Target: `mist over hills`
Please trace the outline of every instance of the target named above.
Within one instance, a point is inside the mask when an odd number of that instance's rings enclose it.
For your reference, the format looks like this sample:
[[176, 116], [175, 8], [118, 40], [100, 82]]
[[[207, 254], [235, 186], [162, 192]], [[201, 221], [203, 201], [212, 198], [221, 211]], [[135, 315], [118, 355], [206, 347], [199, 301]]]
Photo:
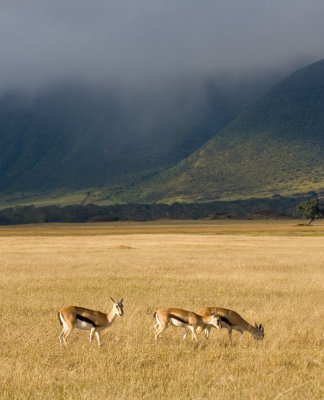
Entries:
[[274, 75], [246, 76], [235, 76], [224, 74], [208, 78], [196, 85], [186, 82], [146, 90], [122, 93], [112, 86], [97, 87], [78, 82], [61, 83], [43, 90], [32, 95], [16, 91], [8, 91], [0, 98], [0, 191], [9, 204], [29, 202], [28, 198], [53, 197], [53, 191], [58, 191], [62, 194], [104, 188], [123, 187], [133, 186], [182, 160], [201, 146], [235, 117], [247, 106], [266, 91], [278, 77]]
[[220, 76], [207, 79], [199, 86], [182, 85], [154, 88], [150, 91], [136, 92], [124, 94], [112, 87], [95, 87], [78, 83], [57, 85], [32, 96], [9, 92], [2, 96], [0, 107], [0, 147], [0, 185], [2, 205], [29, 204], [41, 201], [45, 204], [90, 202], [98, 204], [176, 202], [199, 202], [267, 197], [279, 194], [285, 196], [324, 189], [324, 60], [296, 71], [274, 86], [275, 76], [246, 77]]
[[133, 199], [140, 202], [207, 201], [219, 199], [233, 199], [271, 196], [275, 194], [288, 195], [296, 193], [304, 193], [311, 190], [323, 190], [324, 186], [324, 59], [297, 71], [278, 84], [273, 89], [215, 135], [201, 148], [172, 168], [155, 177], [147, 183], [133, 190]]

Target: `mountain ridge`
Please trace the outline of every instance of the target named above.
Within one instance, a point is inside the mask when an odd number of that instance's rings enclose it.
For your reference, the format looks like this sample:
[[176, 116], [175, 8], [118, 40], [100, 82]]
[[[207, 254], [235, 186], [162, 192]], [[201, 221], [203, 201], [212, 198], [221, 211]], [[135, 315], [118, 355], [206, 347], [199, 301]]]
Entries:
[[148, 92], [123, 95], [114, 88], [107, 87], [99, 88], [77, 82], [57, 84], [31, 96], [17, 92], [9, 92], [0, 98], [0, 171], [0, 202], [3, 206], [36, 202], [81, 202], [91, 190], [93, 201], [100, 201], [101, 188], [108, 188], [109, 198], [102, 200], [109, 203], [118, 202], [126, 188], [147, 180], [161, 171], [175, 164], [198, 148], [216, 132], [222, 128], [248, 104], [266, 90], [272, 78], [242, 78], [221, 76], [208, 79], [199, 90], [178, 87], [153, 89]]
[[137, 189], [133, 196], [137, 201], [151, 202], [160, 201], [207, 201], [255, 197], [266, 197], [277, 193], [285, 195], [324, 188], [324, 59], [295, 72], [278, 84], [259, 100], [244, 111], [198, 150], [172, 168], [162, 173]]
[[[90, 201], [97, 204], [140, 203], [203, 202], [268, 197], [278, 194], [286, 196], [313, 191], [323, 191], [324, 184], [324, 59], [294, 72], [258, 99], [249, 86], [250, 93], [238, 94], [238, 89], [230, 94], [217, 83], [207, 85], [207, 103], [195, 109], [199, 115], [192, 115], [193, 109], [187, 99], [178, 104], [182, 110], [180, 114], [175, 109], [168, 121], [156, 120], [152, 125], [152, 115], [139, 104], [132, 105], [128, 110], [115, 101], [114, 93], [101, 92], [84, 96], [84, 88], [68, 91], [64, 88], [58, 88], [56, 92], [37, 97], [35, 101], [27, 104], [8, 98], [0, 109], [0, 120], [2, 124], [1, 147], [7, 150], [0, 155], [0, 183], [2, 206], [21, 204], [84, 204]], [[132, 137], [122, 131], [132, 126], [135, 120], [137, 126]], [[151, 136], [153, 126], [158, 127], [157, 136]]]

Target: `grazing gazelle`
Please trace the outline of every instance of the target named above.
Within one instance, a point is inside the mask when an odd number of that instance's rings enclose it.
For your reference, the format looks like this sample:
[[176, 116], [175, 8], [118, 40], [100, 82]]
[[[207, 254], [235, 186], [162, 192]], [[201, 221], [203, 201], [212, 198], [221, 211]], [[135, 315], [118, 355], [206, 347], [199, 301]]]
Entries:
[[220, 329], [221, 327], [220, 322], [220, 318], [214, 313], [207, 316], [200, 316], [193, 312], [175, 308], [168, 308], [164, 309], [160, 309], [155, 312], [153, 316], [156, 318], [156, 323], [153, 324], [156, 330], [155, 335], [155, 341], [168, 326], [182, 327], [185, 328], [184, 339], [186, 338], [188, 329], [190, 329], [193, 337], [197, 340], [196, 331], [199, 326], [202, 329], [206, 329], [206, 327], [214, 326], [215, 328]]
[[[255, 323], [255, 327], [251, 325], [246, 321], [236, 312], [228, 309], [217, 307], [205, 307], [198, 311], [197, 314], [203, 317], [213, 315], [215, 314], [220, 317], [221, 327], [227, 328], [228, 332], [229, 341], [232, 342], [232, 330], [235, 330], [241, 333], [241, 339], [244, 331], [248, 331], [252, 335], [254, 339], [263, 339], [264, 335], [264, 328], [261, 323], [259, 326]], [[207, 325], [205, 328], [205, 336], [207, 340], [208, 338], [211, 326]], [[202, 329], [199, 327], [196, 333], [200, 333]]]
[[109, 327], [114, 321], [117, 315], [121, 317], [124, 313], [123, 308], [123, 298], [118, 302], [116, 302], [110, 297], [113, 304], [112, 310], [108, 314], [77, 306], [68, 306], [58, 311], [58, 315], [61, 325], [63, 325], [63, 329], [59, 337], [61, 343], [67, 344], [67, 340], [74, 328], [86, 330], [90, 330], [90, 344], [94, 333], [95, 334], [100, 348], [100, 331], [101, 331]]

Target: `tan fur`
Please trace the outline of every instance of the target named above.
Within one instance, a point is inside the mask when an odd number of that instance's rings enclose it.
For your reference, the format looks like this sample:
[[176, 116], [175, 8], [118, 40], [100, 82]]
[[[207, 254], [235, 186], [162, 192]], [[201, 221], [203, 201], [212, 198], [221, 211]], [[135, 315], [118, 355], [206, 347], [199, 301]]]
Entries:
[[[114, 321], [117, 315], [122, 317], [123, 313], [123, 305], [122, 303], [123, 299], [116, 303], [111, 297], [111, 299], [113, 306], [110, 312], [106, 314], [102, 312], [89, 309], [77, 306], [70, 306], [63, 308], [58, 311], [58, 316], [61, 324], [62, 324], [61, 317], [64, 321], [65, 325], [59, 338], [61, 343], [67, 344], [67, 339], [71, 334], [74, 328], [78, 328], [78, 322], [77, 319], [82, 321], [89, 326], [86, 328], [79, 328], [80, 329], [86, 329], [90, 330], [90, 344], [95, 333], [98, 343], [100, 348], [100, 331], [101, 331], [109, 327]], [[83, 319], [89, 320], [85, 322]]]
[[155, 335], [155, 340], [166, 329], [170, 326], [176, 326], [172, 320], [184, 327], [185, 329], [184, 340], [187, 334], [187, 330], [190, 329], [192, 333], [193, 338], [197, 340], [196, 331], [199, 326], [202, 329], [204, 329], [208, 326], [213, 326], [216, 328], [220, 329], [220, 318], [212, 314], [207, 316], [201, 316], [193, 312], [175, 308], [158, 309], [154, 314], [157, 322], [154, 325], [156, 330]]
[[[215, 313], [221, 318], [221, 327], [227, 327], [230, 343], [232, 339], [232, 330], [235, 330], [241, 333], [241, 339], [244, 331], [248, 331], [256, 339], [263, 339], [264, 335], [264, 327], [260, 324], [258, 327], [256, 323], [254, 327], [246, 321], [236, 312], [232, 310], [224, 308], [218, 307], [204, 307], [197, 312], [198, 315], [203, 316], [209, 316]], [[211, 326], [207, 326], [205, 329], [205, 334], [206, 338], [208, 338]], [[197, 332], [198, 334], [203, 330], [199, 328]], [[226, 320], [229, 322], [227, 324]]]

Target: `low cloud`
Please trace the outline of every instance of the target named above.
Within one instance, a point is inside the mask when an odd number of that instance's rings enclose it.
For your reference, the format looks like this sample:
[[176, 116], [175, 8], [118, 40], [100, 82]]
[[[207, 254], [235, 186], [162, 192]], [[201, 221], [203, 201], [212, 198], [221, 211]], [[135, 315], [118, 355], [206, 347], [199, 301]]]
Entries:
[[1, 55], [0, 88], [31, 88], [61, 79], [79, 79], [98, 84], [104, 82], [140, 88], [143, 84], [152, 85], [158, 82], [198, 79], [202, 76], [229, 71], [274, 70], [297, 67], [323, 58], [324, 25], [322, 19], [324, 12], [324, 2], [320, 0], [272, 0], [212, 0], [165, 0], [161, 1], [143, 0], [71, 0], [64, 2], [49, 0], [4, 0], [0, 7], [0, 29]]

